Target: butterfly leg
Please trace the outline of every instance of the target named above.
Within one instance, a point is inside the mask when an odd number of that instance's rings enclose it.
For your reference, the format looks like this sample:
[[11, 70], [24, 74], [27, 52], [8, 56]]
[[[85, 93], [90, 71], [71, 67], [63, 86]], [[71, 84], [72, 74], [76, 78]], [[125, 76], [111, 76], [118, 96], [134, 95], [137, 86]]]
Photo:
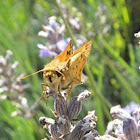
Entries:
[[37, 103], [37, 106], [39, 104], [45, 94], [44, 92], [43, 92]]
[[41, 96], [38, 101], [37, 104], [38, 105], [43, 97], [45, 94], [46, 96], [46, 87], [45, 83], [41, 83], [41, 85], [43, 92], [41, 95]]
[[58, 88], [58, 93], [61, 94], [61, 91], [60, 93], [61, 89], [61, 83], [59, 83]]
[[71, 96], [73, 84], [72, 82], [69, 88], [67, 100], [69, 100]]
[[46, 105], [47, 103], [47, 99], [48, 99], [50, 95], [49, 94], [47, 90], [46, 92], [47, 88], [47, 87], [45, 83], [41, 83], [41, 86], [43, 91], [42, 95], [43, 93], [45, 95]]
[[45, 83], [41, 83], [41, 86], [44, 93], [46, 91], [46, 87]]

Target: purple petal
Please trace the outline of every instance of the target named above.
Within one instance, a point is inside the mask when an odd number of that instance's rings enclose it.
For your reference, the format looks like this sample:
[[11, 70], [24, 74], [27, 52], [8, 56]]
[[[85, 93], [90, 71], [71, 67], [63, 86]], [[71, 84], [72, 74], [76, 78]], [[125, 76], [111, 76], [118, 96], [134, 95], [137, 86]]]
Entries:
[[47, 38], [49, 34], [49, 32], [44, 31], [40, 31], [38, 34], [38, 36], [45, 37]]
[[53, 28], [52, 29], [60, 28], [60, 24], [58, 22], [54, 22], [50, 24], [48, 24], [45, 26], [44, 26], [46, 30]]
[[47, 47], [42, 44], [37, 44], [37, 47], [40, 49], [49, 49]]
[[56, 43], [57, 48], [62, 52], [63, 50], [64, 52], [64, 50], [68, 44], [70, 40], [70, 38], [66, 38], [68, 39], [60, 40]]
[[140, 105], [134, 102], [131, 102], [131, 103], [124, 107], [123, 109], [129, 113], [130, 114], [132, 114], [134, 110], [135, 106], [136, 108], [140, 107]]
[[52, 57], [56, 56], [56, 53], [51, 51], [45, 46], [41, 44], [37, 44], [37, 46], [40, 50], [40, 55], [39, 53], [40, 58], [46, 57], [49, 56], [47, 57]]
[[56, 28], [60, 27], [60, 24], [57, 22], [55, 22], [51, 25]]

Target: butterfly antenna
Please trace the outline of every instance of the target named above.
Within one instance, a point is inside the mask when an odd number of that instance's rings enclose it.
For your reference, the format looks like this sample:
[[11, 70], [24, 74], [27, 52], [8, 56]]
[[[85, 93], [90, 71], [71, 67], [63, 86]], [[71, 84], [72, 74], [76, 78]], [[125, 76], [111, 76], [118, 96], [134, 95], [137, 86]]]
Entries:
[[44, 71], [43, 69], [41, 70], [40, 70], [36, 72], [26, 76], [20, 78], [20, 80], [23, 80], [31, 76]]
[[44, 92], [43, 92], [36, 104], [39, 105], [40, 102], [45, 94]]

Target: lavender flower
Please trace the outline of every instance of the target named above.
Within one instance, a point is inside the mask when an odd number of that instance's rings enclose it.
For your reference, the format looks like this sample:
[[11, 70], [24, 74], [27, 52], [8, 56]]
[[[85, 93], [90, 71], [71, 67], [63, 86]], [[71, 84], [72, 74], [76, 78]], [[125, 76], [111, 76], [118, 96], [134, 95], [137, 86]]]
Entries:
[[95, 26], [95, 33], [99, 35], [106, 35], [110, 29], [111, 27], [109, 21], [110, 23], [110, 18], [107, 6], [103, 4], [102, 4], [98, 6], [97, 11], [95, 14], [95, 19], [96, 23], [92, 26]]
[[56, 45], [57, 49], [61, 51], [61, 52], [64, 51], [64, 50], [71, 39], [72, 38], [68, 38], [66, 39], [65, 39], [57, 41]]
[[[61, 2], [61, 0], [58, 1], [58, 2], [63, 12], [63, 14], [68, 23], [74, 32], [75, 33], [79, 32], [78, 33], [81, 31], [83, 25], [82, 24], [81, 17], [82, 19], [82, 13], [78, 11], [78, 9], [77, 8], [72, 6], [73, 7], [69, 10], [65, 4]], [[63, 23], [62, 19], [61, 22]]]
[[38, 55], [42, 58], [43, 57], [53, 57], [55, 56], [65, 49], [66, 45], [67, 39], [64, 39], [64, 33], [65, 27], [64, 25], [60, 26], [60, 25], [56, 20], [56, 16], [55, 18], [54, 16], [49, 18], [49, 24], [45, 25], [42, 25], [42, 31], [41, 31], [37, 34], [42, 37], [44, 37], [48, 40], [46, 44], [46, 46], [42, 44], [37, 44], [37, 46], [40, 50], [40, 55]]
[[[70, 40], [70, 38], [64, 38], [65, 25], [62, 21], [62, 19], [58, 20], [61, 22], [56, 21], [56, 17], [55, 16], [51, 16], [53, 17], [48, 18], [48, 24], [46, 25], [42, 25], [42, 31], [39, 32], [38, 35], [47, 39], [47, 43], [44, 45], [39, 43], [37, 46], [40, 50], [40, 54], [39, 55], [41, 58], [46, 57], [54, 57], [59, 54], [65, 49], [67, 45]], [[61, 4], [62, 8], [64, 11], [64, 16], [68, 18], [67, 20], [72, 27], [74, 27], [73, 31], [74, 30], [75, 32], [75, 29], [80, 31], [81, 27], [80, 24], [80, 20], [79, 18], [74, 16], [70, 16], [71, 14], [71, 12], [65, 12], [68, 11], [65, 5]], [[85, 42], [86, 40], [84, 36], [80, 35], [77, 34], [77, 43], [79, 46]], [[74, 12], [76, 9], [75, 7]]]
[[133, 113], [135, 108], [139, 108], [140, 106], [140, 105], [136, 104], [138, 103], [132, 102], [131, 103], [124, 107], [123, 109], [128, 112], [128, 113], [132, 115], [132, 111]]
[[49, 20], [49, 24], [45, 25], [42, 25], [42, 29], [44, 29], [38, 33], [38, 35], [43, 37], [47, 38], [48, 41], [49, 39], [50, 44], [55, 44], [53, 43], [63, 39], [65, 27], [64, 25], [60, 26], [60, 24], [56, 21], [56, 17], [54, 16], [51, 17], [47, 20]]
[[[0, 80], [0, 93], [6, 93], [8, 98], [9, 95], [9, 99], [10, 98], [14, 97], [14, 95], [12, 95], [12, 92], [16, 93], [14, 94], [19, 96], [23, 95], [24, 89], [28, 88], [29, 87], [29, 83], [28, 85], [22, 85], [20, 79], [21, 75], [22, 76], [24, 75], [22, 74], [19, 76], [16, 75], [15, 71], [16, 67], [17, 69], [18, 63], [16, 60], [14, 63], [11, 63], [11, 56], [14, 54], [9, 50], [7, 50], [6, 55], [5, 57], [1, 56], [0, 57], [0, 77], [1, 75]], [[11, 93], [11, 95], [12, 97], [10, 97], [9, 93]]]
[[7, 50], [6, 55], [5, 57], [1, 56], [0, 57], [0, 95], [0, 100], [8, 100], [12, 102], [12, 104], [16, 106], [17, 108], [17, 110], [13, 112], [12, 112], [11, 116], [14, 117], [18, 115], [22, 116], [26, 118], [32, 117], [33, 115], [34, 110], [35, 110], [37, 106], [36, 102], [32, 107], [29, 107], [27, 99], [24, 96], [24, 90], [30, 86], [29, 84], [24, 84], [24, 86], [21, 82], [20, 77], [24, 76], [24, 74], [22, 74], [18, 76], [17, 75], [15, 71], [18, 65], [18, 62], [16, 61], [13, 63], [11, 63], [11, 56], [14, 54], [9, 50]]
[[51, 51], [45, 46], [41, 44], [37, 44], [37, 46], [40, 50], [40, 52], [39, 56], [42, 58], [47, 56], [52, 57], [56, 56], [57, 54], [55, 52]]

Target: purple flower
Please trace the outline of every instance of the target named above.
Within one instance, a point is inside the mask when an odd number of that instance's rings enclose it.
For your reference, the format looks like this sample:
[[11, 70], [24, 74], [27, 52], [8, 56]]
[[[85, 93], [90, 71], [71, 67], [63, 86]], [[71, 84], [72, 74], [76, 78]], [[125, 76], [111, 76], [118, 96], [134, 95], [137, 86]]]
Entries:
[[134, 110], [134, 108], [136, 108], [140, 107], [140, 105], [136, 103], [134, 101], [132, 102], [123, 108], [123, 109], [129, 113], [130, 114], [132, 114]]
[[59, 40], [56, 44], [56, 45], [59, 51], [60, 49], [61, 53], [63, 50], [64, 52], [64, 50], [68, 44], [71, 39], [69, 38], [61, 40]]
[[49, 24], [45, 25], [42, 25], [42, 29], [44, 29], [38, 33], [39, 36], [46, 37], [48, 41], [52, 44], [57, 44], [55, 43], [59, 40], [62, 40], [63, 38], [64, 31], [65, 29], [65, 25], [60, 26], [60, 24], [56, 21], [56, 17], [50, 17], [49, 20]]
[[40, 54], [39, 55], [41, 58], [49, 56], [49, 57], [53, 57], [57, 55], [56, 53], [51, 51], [45, 46], [41, 44], [37, 44], [37, 46], [40, 50]]

